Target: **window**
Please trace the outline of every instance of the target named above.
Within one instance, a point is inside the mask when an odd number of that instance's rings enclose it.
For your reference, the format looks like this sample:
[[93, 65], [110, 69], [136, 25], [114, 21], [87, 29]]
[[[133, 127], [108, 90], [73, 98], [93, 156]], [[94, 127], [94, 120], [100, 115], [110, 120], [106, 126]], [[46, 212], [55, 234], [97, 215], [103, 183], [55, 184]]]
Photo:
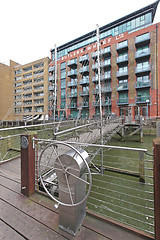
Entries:
[[64, 78], [66, 78], [66, 70], [64, 69], [65, 70], [61, 70], [61, 79]]
[[61, 98], [66, 98], [66, 89], [61, 89]]
[[148, 68], [149, 68], [149, 62], [148, 61], [144, 61], [146, 62], [137, 63], [137, 70], [142, 70], [140, 69], [144, 70]]
[[66, 62], [62, 62], [64, 63], [61, 63], [61, 69], [65, 69], [66, 67]]
[[66, 99], [61, 99], [61, 109], [64, 109], [66, 106]]
[[146, 76], [137, 77], [137, 82], [149, 82], [149, 75], [144, 75]]
[[128, 67], [126, 66], [124, 67], [120, 67], [119, 70], [119, 74], [126, 73], [128, 71]]
[[61, 89], [64, 88], [66, 88], [66, 79], [62, 79], [61, 82]]

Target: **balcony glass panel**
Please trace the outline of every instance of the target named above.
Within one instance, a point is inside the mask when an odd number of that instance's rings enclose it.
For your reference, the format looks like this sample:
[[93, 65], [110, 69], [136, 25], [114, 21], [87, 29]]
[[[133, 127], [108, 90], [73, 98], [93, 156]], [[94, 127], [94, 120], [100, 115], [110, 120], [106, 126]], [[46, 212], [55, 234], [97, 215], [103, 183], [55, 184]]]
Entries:
[[139, 36], [138, 35], [135, 39], [135, 44], [137, 44], [145, 41], [149, 41], [150, 39], [150, 33], [146, 33], [144, 34], [143, 34]]

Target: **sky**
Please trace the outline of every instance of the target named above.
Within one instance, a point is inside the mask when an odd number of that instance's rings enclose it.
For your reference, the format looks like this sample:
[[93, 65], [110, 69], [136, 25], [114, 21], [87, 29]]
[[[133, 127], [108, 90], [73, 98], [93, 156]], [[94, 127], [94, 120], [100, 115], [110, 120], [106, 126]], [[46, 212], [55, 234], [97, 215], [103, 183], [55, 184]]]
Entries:
[[[0, 0], [0, 21], [1, 25], [0, 30], [0, 63], [8, 64], [10, 59], [20, 64], [24, 64], [46, 57], [51, 57], [50, 50], [54, 48], [55, 44], [59, 46], [96, 29], [96, 25], [103, 26], [148, 5], [156, 1], [154, 0], [136, 0], [132, 1], [124, 0], [111, 0], [113, 1], [105, 0], [98, 1], [92, 0], [81, 0], [79, 1], [73, 0]], [[155, 17], [154, 23], [160, 22], [160, 2]]]

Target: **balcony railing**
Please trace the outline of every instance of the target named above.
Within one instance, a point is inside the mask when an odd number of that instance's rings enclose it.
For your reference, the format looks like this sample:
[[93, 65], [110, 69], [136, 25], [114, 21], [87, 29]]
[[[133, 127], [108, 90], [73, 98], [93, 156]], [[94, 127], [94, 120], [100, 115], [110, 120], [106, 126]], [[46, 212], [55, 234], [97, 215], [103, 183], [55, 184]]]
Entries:
[[82, 90], [84, 91], [79, 91], [79, 95], [81, 96], [85, 96], [89, 95], [89, 90]]
[[54, 76], [49, 76], [49, 81], [53, 81], [54, 80]]
[[107, 106], [111, 105], [111, 99], [110, 98], [104, 101], [102, 101], [102, 106]]
[[89, 84], [89, 78], [87, 77], [82, 77], [84, 78], [79, 81], [80, 85], [87, 84]]
[[87, 73], [89, 73], [89, 66], [84, 66], [80, 68], [79, 71], [80, 74]]
[[126, 84], [119, 84], [117, 87], [117, 91], [123, 91], [128, 90], [128, 83], [124, 83]]
[[117, 75], [116, 73], [117, 78], [124, 77], [124, 76], [128, 76], [128, 70], [124, 71], [117, 71]]
[[67, 83], [67, 86], [70, 87], [77, 86], [77, 79], [75, 79], [72, 81]]
[[74, 109], [72, 108], [77, 108], [77, 103], [72, 103], [68, 105], [68, 108]]
[[147, 66], [137, 67], [135, 67], [135, 73], [137, 74], [141, 74], [146, 73], [151, 71], [151, 66], [149, 63]]
[[79, 105], [83, 108], [89, 108], [89, 102], [83, 102]]
[[89, 61], [89, 56], [88, 55], [84, 55], [84, 56], [79, 57], [79, 62], [81, 63], [85, 61]]
[[73, 68], [70, 72], [69, 70], [67, 74], [68, 76], [69, 77], [77, 76], [77, 69], [73, 70]]
[[98, 75], [97, 75], [93, 77], [92, 78], [92, 82], [97, 82], [98, 80]]
[[117, 44], [116, 50], [118, 51], [122, 51], [128, 49], [128, 41], [123, 41], [125, 42], [121, 42]]
[[55, 71], [55, 66], [50, 66], [52, 67], [49, 67], [48, 71], [49, 69], [49, 72], [51, 72]]
[[70, 67], [76, 67], [77, 65], [77, 59], [73, 59], [69, 61], [68, 61], [67, 65]]
[[51, 91], [55, 90], [55, 86], [49, 86], [49, 91]]
[[103, 81], [104, 80], [111, 79], [111, 72], [105, 72], [105, 73], [101, 75], [101, 80]]
[[135, 39], [135, 43], [136, 45], [145, 43], [149, 43], [150, 41], [150, 37], [151, 39], [150, 33], [147, 33], [136, 37]]
[[148, 49], [144, 49], [140, 51], [135, 52], [135, 58], [137, 59], [149, 57], [151, 54], [151, 50], [149, 47]]
[[117, 105], [124, 105], [129, 103], [129, 101], [128, 97], [124, 98], [119, 98], [117, 101]]
[[148, 81], [137, 81], [135, 84], [135, 88], [146, 88], [151, 87], [151, 81], [150, 80]]
[[124, 63], [128, 62], [128, 54], [125, 55], [117, 57], [116, 63], [118, 64], [123, 63]]
[[110, 55], [111, 53], [111, 47], [107, 47], [105, 48], [100, 50], [100, 55], [104, 55], [102, 56], [106, 55]]
[[72, 93], [68, 93], [68, 97], [70, 97], [68, 98], [77, 97], [77, 92], [70, 92]]
[[136, 99], [136, 104], [146, 104], [151, 102], [151, 98], [148, 94], [148, 96], [137, 96]]
[[108, 59], [103, 62], [101, 62], [101, 66], [102, 68], [106, 68], [111, 66], [111, 59]]

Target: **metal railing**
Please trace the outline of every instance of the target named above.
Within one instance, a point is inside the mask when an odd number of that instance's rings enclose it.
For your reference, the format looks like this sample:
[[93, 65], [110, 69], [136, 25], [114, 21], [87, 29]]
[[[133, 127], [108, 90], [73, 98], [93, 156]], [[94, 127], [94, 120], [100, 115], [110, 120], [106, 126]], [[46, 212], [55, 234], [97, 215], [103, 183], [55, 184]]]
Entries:
[[[154, 235], [154, 202], [153, 179], [153, 157], [147, 155], [147, 149], [124, 147], [87, 143], [74, 141], [64, 141], [67, 143], [75, 147], [80, 147], [86, 150], [89, 154], [91, 159], [91, 163], [90, 167], [92, 172], [92, 177], [93, 181], [91, 193], [87, 201], [87, 209], [103, 216], [114, 220], [152, 235]], [[56, 143], [52, 140], [36, 139], [36, 142], [41, 145], [42, 142], [45, 146], [50, 143]], [[103, 147], [103, 167], [102, 165], [100, 151]], [[38, 166], [38, 156], [41, 152], [37, 152], [37, 158], [36, 166]], [[36, 182], [36, 189], [39, 188], [39, 183]], [[61, 135], [68, 132], [66, 130], [60, 133]], [[103, 174], [101, 174], [101, 166], [103, 169]], [[40, 178], [36, 175], [36, 181]]]

